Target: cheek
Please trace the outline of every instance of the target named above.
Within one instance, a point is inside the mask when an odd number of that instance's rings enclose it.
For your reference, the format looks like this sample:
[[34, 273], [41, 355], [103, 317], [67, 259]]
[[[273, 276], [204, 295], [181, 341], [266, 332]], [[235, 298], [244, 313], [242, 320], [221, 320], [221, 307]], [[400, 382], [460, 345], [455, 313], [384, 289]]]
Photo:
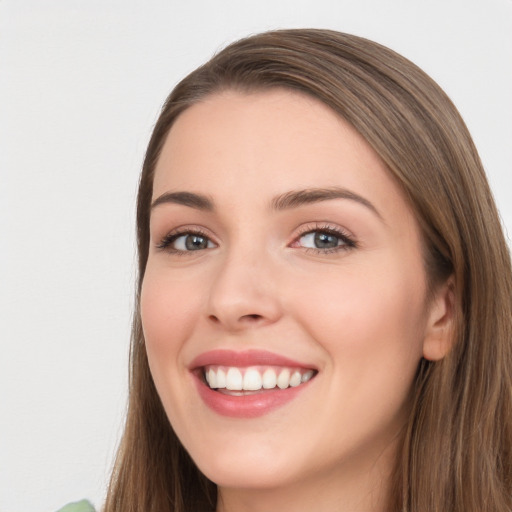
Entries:
[[[304, 308], [301, 314], [303, 325], [323, 348], [328, 357], [327, 373], [331, 378], [326, 384], [325, 395], [333, 397], [333, 402], [344, 405], [329, 411], [328, 423], [345, 425], [343, 432], [349, 445], [355, 445], [365, 436], [378, 436], [384, 431], [393, 436], [405, 420], [407, 402], [421, 356], [424, 324], [422, 283], [421, 279], [412, 275], [406, 278], [398, 272], [383, 278], [369, 272], [341, 277], [329, 284], [328, 291], [318, 289], [312, 296], [309, 308]], [[338, 442], [339, 430], [330, 439], [333, 444]], [[346, 427], [347, 420], [352, 427]]]
[[300, 318], [315, 339], [330, 355], [331, 365], [343, 368], [343, 376], [348, 379], [351, 374], [362, 383], [368, 373], [370, 383], [381, 371], [383, 380], [392, 371], [409, 379], [414, 372], [422, 352], [422, 344], [425, 326], [424, 303], [425, 288], [422, 271], [405, 272], [397, 266], [388, 265], [384, 273], [382, 265], [377, 267], [354, 268], [323, 280], [316, 280], [305, 283]]
[[141, 318], [149, 367], [155, 385], [167, 415], [180, 439], [186, 432], [182, 419], [191, 416], [190, 400], [183, 400], [189, 390], [190, 376], [184, 362], [186, 358], [186, 341], [190, 336], [197, 322], [198, 305], [200, 298], [198, 293], [194, 293], [194, 287], [186, 286], [168, 276], [165, 272], [157, 271], [148, 265], [142, 285], [140, 300]]
[[[156, 272], [149, 267], [146, 271], [142, 286], [140, 301], [142, 325], [150, 363], [158, 359], [158, 366], [165, 366], [169, 357], [176, 361], [176, 356], [180, 353], [183, 343], [190, 333], [197, 320], [197, 313], [199, 306], [200, 294], [194, 292], [194, 288], [185, 286], [166, 277], [164, 273]], [[152, 372], [155, 365], [152, 363]]]

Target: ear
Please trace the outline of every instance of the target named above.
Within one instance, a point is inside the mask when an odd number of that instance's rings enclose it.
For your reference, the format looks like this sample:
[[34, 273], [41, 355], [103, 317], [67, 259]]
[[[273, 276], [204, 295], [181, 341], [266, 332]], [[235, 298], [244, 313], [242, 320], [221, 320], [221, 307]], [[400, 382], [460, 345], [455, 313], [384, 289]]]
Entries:
[[423, 357], [428, 360], [435, 361], [443, 359], [450, 351], [454, 343], [455, 321], [455, 283], [452, 275], [444, 284], [438, 287], [431, 302], [428, 314], [426, 330], [423, 345]]

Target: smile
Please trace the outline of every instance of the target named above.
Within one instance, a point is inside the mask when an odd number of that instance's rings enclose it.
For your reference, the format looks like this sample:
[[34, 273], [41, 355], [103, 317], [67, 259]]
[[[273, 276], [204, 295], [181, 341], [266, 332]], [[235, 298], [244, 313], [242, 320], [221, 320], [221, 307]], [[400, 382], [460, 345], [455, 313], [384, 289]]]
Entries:
[[225, 392], [234, 391], [257, 391], [275, 389], [273, 388], [285, 389], [298, 386], [309, 381], [314, 375], [314, 370], [297, 368], [264, 366], [254, 366], [245, 368], [231, 367], [225, 367], [212, 365], [204, 368], [204, 377], [210, 388]]
[[199, 396], [210, 409], [223, 416], [243, 418], [252, 418], [261, 416], [291, 401], [308, 388], [318, 373], [317, 368], [265, 351], [252, 350], [241, 352], [226, 350], [215, 350], [203, 354], [194, 360], [189, 368], [194, 379]]

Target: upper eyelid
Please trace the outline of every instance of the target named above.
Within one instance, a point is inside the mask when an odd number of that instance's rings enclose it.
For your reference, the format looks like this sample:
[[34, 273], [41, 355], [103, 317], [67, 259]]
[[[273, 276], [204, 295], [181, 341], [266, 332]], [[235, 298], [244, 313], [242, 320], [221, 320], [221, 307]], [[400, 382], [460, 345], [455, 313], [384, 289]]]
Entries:
[[331, 251], [346, 250], [360, 247], [359, 241], [356, 238], [350, 231], [338, 225], [327, 222], [314, 222], [312, 223], [307, 223], [299, 228], [299, 232], [288, 245], [292, 245], [298, 242], [305, 235], [316, 232], [325, 232], [335, 236], [344, 242], [344, 243], [336, 248], [329, 249], [313, 248], [309, 248], [305, 247], [304, 249], [308, 251], [314, 251], [320, 253], [325, 254]]
[[342, 236], [350, 239], [355, 241], [355, 237], [352, 232], [347, 229], [332, 223], [326, 222], [320, 222], [316, 221], [312, 223], [306, 223], [298, 228], [298, 233], [296, 234], [294, 239], [297, 239], [304, 235], [309, 233], [318, 231], [322, 232], [328, 232]]
[[210, 241], [216, 245], [218, 245], [218, 243], [212, 235], [203, 228], [196, 226], [195, 227], [191, 226], [184, 225], [173, 229], [167, 232], [162, 236], [155, 237], [156, 239], [154, 246], [158, 249], [166, 249], [168, 245], [176, 240], [182, 236], [193, 235], [198, 235], [206, 238]]
[[211, 238], [215, 238], [215, 234], [214, 236], [209, 229], [196, 225], [190, 225], [184, 224], [168, 230], [167, 230], [161, 235], [156, 235], [152, 238], [161, 239], [171, 236], [177, 236], [189, 234], [199, 234]]

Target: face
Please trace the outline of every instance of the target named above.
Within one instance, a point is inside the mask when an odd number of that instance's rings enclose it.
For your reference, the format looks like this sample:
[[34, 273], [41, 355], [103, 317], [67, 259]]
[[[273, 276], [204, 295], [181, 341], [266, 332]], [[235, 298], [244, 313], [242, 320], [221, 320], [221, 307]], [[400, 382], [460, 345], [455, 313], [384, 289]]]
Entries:
[[223, 488], [268, 488], [309, 482], [319, 477], [366, 472], [394, 443], [406, 416], [407, 401], [426, 337], [428, 313], [425, 306], [426, 285], [419, 230], [412, 212], [382, 161], [357, 132], [323, 104], [292, 91], [274, 90], [249, 94], [226, 92], [209, 97], [185, 111], [173, 125], [156, 167], [150, 225], [151, 243], [141, 297], [141, 313], [151, 373], [170, 421], [180, 440], [204, 474]]

